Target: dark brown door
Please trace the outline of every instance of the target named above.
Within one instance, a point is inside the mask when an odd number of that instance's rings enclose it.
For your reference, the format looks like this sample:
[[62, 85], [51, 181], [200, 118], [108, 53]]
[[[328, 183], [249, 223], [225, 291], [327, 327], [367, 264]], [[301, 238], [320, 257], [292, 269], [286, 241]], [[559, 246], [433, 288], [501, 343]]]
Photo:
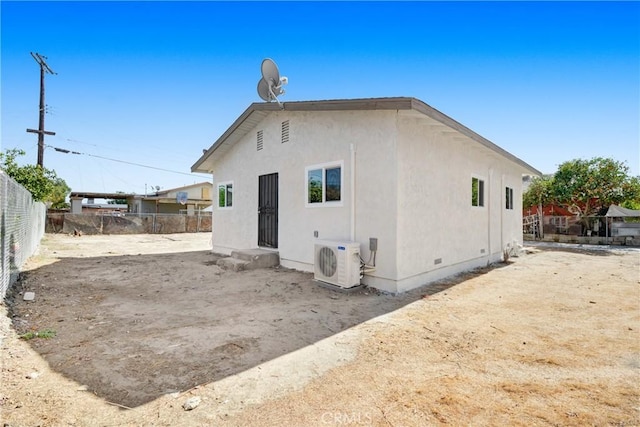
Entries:
[[258, 246], [263, 247], [278, 248], [278, 173], [271, 174], [259, 176], [259, 185], [258, 228]]

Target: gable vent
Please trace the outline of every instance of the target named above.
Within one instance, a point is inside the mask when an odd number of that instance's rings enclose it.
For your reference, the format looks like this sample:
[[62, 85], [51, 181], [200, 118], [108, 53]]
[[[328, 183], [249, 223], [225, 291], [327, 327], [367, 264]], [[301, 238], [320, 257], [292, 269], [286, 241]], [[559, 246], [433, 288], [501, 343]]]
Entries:
[[257, 132], [257, 151], [259, 151], [263, 149], [263, 131], [261, 130]]
[[289, 142], [289, 120], [287, 120], [282, 122], [281, 141], [282, 143], [286, 143]]

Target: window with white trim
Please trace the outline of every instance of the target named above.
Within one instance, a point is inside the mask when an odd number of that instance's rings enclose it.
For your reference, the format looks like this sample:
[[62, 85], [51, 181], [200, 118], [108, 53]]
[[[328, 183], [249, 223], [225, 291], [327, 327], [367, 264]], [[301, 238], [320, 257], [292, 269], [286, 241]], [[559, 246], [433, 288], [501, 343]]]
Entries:
[[232, 181], [228, 182], [222, 182], [218, 184], [218, 208], [231, 208], [233, 205], [233, 182]]
[[343, 170], [343, 161], [311, 166], [305, 168], [306, 190], [306, 206], [342, 206]]
[[508, 210], [513, 210], [513, 188], [507, 187], [505, 187], [505, 198], [506, 202], [505, 207]]
[[484, 180], [472, 176], [471, 190], [472, 194], [471, 201], [472, 206], [480, 207], [484, 207]]

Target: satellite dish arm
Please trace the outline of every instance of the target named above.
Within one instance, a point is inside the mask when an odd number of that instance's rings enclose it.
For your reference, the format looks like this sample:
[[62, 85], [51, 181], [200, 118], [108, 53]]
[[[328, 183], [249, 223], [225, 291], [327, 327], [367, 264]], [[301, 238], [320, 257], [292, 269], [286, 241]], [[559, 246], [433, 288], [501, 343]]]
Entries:
[[[284, 108], [284, 107], [275, 94], [273, 90], [273, 87], [270, 83], [269, 86], [269, 93], [273, 100], [274, 99], [283, 110]], [[281, 87], [277, 85], [276, 90], [279, 90], [280, 94], [281, 93], [285, 92], [279, 88]]]

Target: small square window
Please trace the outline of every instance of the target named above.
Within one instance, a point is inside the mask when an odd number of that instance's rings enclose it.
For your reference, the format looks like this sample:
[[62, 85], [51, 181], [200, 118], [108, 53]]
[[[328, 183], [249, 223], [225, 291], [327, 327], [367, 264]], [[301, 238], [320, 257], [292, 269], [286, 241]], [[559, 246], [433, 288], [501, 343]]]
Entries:
[[218, 208], [228, 208], [233, 206], [233, 182], [227, 182], [218, 184]]

